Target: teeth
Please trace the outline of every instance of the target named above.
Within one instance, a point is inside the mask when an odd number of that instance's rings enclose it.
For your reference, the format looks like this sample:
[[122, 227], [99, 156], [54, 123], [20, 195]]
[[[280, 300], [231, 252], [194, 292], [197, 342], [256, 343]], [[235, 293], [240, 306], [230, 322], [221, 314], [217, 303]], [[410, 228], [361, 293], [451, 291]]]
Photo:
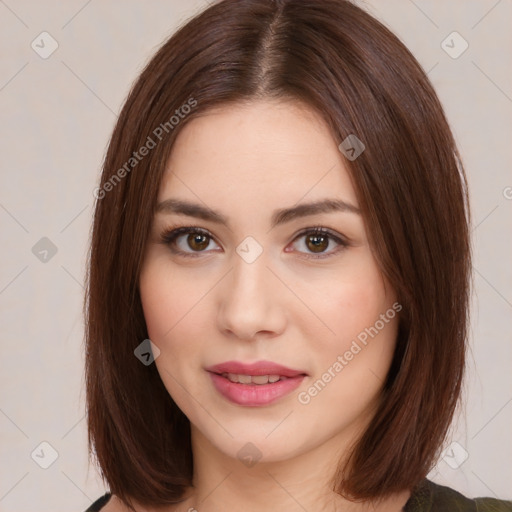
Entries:
[[245, 375], [239, 375], [237, 376], [233, 374], [232, 374], [228, 376], [230, 377], [233, 376], [238, 379], [236, 380], [240, 383], [245, 384], [250, 384], [251, 382], [251, 376]]
[[223, 373], [222, 376], [229, 379], [231, 382], [245, 384], [251, 384], [262, 385], [276, 382], [280, 380], [285, 380], [287, 377], [276, 375], [270, 375], [252, 376], [248, 375], [227, 373]]

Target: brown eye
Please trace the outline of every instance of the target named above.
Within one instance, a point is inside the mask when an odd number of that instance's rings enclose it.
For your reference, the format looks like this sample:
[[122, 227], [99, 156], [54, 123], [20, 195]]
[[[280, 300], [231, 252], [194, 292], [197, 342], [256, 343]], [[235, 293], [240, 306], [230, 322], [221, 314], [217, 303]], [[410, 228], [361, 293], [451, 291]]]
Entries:
[[213, 236], [208, 232], [200, 228], [199, 227], [182, 227], [174, 229], [166, 230], [161, 234], [161, 243], [166, 244], [173, 253], [182, 256], [190, 256], [192, 257], [210, 253], [212, 248], [209, 246], [213, 243], [213, 247], [218, 246], [215, 242]]
[[187, 243], [190, 248], [195, 251], [202, 251], [208, 247], [209, 243], [209, 237], [206, 235], [194, 233], [190, 233], [187, 238]]
[[306, 235], [306, 245], [311, 252], [317, 253], [325, 251], [329, 245], [329, 237], [325, 235]]
[[[296, 252], [298, 252], [301, 256], [313, 259], [327, 258], [336, 255], [345, 249], [351, 244], [341, 235], [325, 228], [321, 227], [305, 230], [295, 238], [293, 246]], [[290, 252], [287, 248], [286, 252]]]

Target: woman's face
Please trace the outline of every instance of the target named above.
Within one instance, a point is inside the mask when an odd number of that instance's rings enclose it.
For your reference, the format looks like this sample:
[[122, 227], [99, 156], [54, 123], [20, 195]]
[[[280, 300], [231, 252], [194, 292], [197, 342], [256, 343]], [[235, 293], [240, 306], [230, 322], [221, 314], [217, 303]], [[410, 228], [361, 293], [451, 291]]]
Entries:
[[[177, 137], [159, 193], [159, 205], [140, 277], [140, 291], [149, 337], [161, 352], [154, 361], [167, 391], [191, 422], [193, 437], [227, 457], [282, 461], [328, 444], [342, 447], [359, 436], [373, 415], [393, 355], [400, 307], [391, 286], [383, 277], [372, 254], [352, 183], [344, 164], [345, 159], [322, 120], [313, 112], [297, 103], [258, 102], [227, 107], [191, 121]], [[285, 380], [284, 370], [263, 364], [258, 370], [240, 367], [211, 367], [233, 361], [244, 365], [265, 361], [293, 370]], [[195, 227], [199, 232], [183, 230], [162, 240], [162, 232]], [[307, 206], [328, 201], [339, 208]], [[263, 374], [272, 375], [269, 382], [261, 375], [253, 380], [247, 375]]]

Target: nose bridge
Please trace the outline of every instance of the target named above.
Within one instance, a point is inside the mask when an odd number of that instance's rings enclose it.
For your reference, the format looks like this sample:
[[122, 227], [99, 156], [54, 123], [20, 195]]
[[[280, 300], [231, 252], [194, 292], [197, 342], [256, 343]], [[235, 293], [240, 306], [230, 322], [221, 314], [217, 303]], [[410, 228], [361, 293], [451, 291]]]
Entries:
[[235, 301], [237, 298], [239, 303], [246, 306], [252, 303], [257, 303], [264, 304], [269, 300], [267, 286], [271, 273], [267, 267], [267, 263], [266, 255], [262, 254], [253, 261], [247, 260], [237, 254], [233, 259], [233, 269], [231, 273], [230, 294]]
[[233, 267], [221, 293], [219, 312], [219, 320], [221, 329], [230, 331], [241, 338], [250, 339], [259, 331], [270, 331], [276, 333], [282, 329], [284, 317], [274, 288], [276, 283], [270, 282], [276, 279], [267, 267], [268, 262], [264, 251], [255, 260], [246, 259], [238, 254], [233, 254]]

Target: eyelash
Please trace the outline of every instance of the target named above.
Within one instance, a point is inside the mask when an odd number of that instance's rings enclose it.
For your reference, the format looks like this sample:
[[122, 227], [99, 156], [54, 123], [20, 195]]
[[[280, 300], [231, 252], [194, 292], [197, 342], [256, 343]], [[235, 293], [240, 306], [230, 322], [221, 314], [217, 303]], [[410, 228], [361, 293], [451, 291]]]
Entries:
[[[170, 228], [166, 229], [161, 233], [160, 238], [161, 243], [168, 246], [173, 253], [185, 257], [190, 257], [194, 258], [200, 256], [207, 251], [200, 251], [186, 252], [175, 248], [176, 239], [183, 234], [197, 234], [205, 236], [212, 240], [215, 240], [212, 234], [205, 229], [195, 226], [182, 226], [184, 227]], [[337, 243], [339, 247], [327, 253], [299, 253], [307, 258], [314, 259], [322, 259], [330, 257], [338, 253], [350, 245], [344, 238], [321, 226], [311, 228], [307, 228], [296, 235], [293, 242], [302, 237], [310, 235], [317, 236], [326, 236]]]

